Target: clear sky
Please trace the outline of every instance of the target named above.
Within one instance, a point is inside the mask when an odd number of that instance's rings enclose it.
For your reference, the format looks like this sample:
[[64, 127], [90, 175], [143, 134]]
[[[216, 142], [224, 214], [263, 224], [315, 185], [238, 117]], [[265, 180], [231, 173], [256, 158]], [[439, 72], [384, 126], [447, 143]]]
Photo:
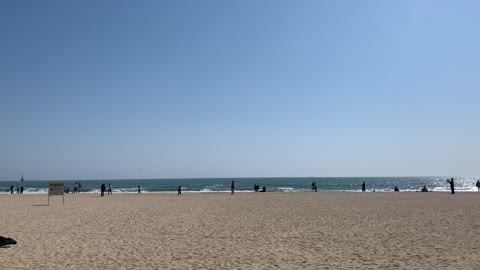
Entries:
[[480, 176], [480, 1], [424, 0], [420, 1], [303, 1], [263, 0], [213, 1], [209, 0], [135, 1], [48, 1], [1, 0], [0, 5], [0, 180], [17, 180], [23, 172], [27, 179], [72, 179], [206, 177], [313, 176], [416, 176], [433, 175]]

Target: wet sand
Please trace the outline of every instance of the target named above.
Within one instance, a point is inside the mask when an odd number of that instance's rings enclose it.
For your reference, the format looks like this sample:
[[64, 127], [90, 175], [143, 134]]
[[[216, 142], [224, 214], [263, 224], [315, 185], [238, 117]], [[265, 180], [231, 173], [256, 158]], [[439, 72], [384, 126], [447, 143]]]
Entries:
[[116, 194], [102, 198], [95, 194], [65, 194], [65, 206], [61, 205], [61, 196], [52, 197], [48, 207], [46, 195], [0, 195], [0, 234], [18, 240], [16, 247], [0, 249], [1, 269], [480, 269], [480, 193], [459, 193], [455, 195], [444, 193], [320, 193], [239, 193], [232, 196], [224, 193], [212, 194], [187, 193], [180, 197], [173, 194]]

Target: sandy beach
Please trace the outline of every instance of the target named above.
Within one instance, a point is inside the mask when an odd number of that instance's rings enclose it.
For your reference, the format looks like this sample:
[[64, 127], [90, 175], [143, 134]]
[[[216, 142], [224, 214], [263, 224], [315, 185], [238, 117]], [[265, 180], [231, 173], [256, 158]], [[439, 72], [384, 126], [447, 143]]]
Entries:
[[480, 193], [405, 193], [240, 193], [233, 196], [224, 193], [212, 194], [188, 194], [178, 197], [174, 194], [116, 194], [102, 198], [95, 194], [65, 194], [65, 206], [61, 205], [61, 196], [52, 197], [47, 207], [47, 195], [0, 195], [0, 235], [15, 238], [19, 243], [11, 248], [0, 249], [1, 269], [479, 269], [480, 262]]

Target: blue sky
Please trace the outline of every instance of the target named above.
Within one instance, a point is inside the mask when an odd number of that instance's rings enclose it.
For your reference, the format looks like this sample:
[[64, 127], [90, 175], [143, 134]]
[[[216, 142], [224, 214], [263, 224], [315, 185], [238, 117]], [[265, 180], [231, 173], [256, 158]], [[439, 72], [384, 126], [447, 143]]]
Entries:
[[0, 1], [0, 179], [18, 179], [22, 173], [29, 179], [90, 179], [115, 178], [308, 176], [367, 176], [480, 175], [480, 75], [479, 1], [252, 1], [7, 1]]

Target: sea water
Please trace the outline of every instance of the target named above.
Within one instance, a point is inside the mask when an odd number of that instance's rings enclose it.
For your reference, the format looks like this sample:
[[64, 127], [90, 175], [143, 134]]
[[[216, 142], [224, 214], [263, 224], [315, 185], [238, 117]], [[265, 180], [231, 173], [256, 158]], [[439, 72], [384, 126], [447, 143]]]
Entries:
[[[390, 192], [396, 186], [402, 191], [418, 191], [424, 186], [433, 191], [449, 191], [449, 185], [446, 180], [452, 177], [286, 177], [284, 178], [192, 178], [170, 179], [134, 179], [116, 180], [112, 179], [96, 180], [84, 180], [80, 179], [72, 180], [26, 180], [22, 183], [18, 181], [0, 181], [0, 194], [7, 194], [11, 185], [14, 185], [14, 193], [16, 193], [16, 186], [24, 185], [24, 194], [47, 194], [48, 183], [55, 182], [63, 182], [72, 192], [76, 181], [82, 183], [82, 193], [99, 193], [101, 184], [112, 185], [113, 193], [136, 193], [139, 185], [143, 192], [149, 193], [154, 192], [176, 192], [180, 184], [185, 192], [230, 192], [230, 183], [235, 180], [235, 192], [253, 192], [253, 184], [258, 184], [261, 188], [265, 185], [267, 192], [310, 192], [312, 182], [317, 182], [318, 192], [361, 192], [361, 184], [365, 181], [367, 191]], [[480, 177], [454, 177], [456, 191], [477, 191], [475, 184]]]

